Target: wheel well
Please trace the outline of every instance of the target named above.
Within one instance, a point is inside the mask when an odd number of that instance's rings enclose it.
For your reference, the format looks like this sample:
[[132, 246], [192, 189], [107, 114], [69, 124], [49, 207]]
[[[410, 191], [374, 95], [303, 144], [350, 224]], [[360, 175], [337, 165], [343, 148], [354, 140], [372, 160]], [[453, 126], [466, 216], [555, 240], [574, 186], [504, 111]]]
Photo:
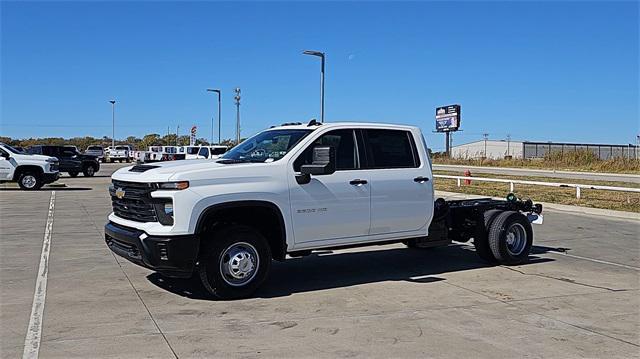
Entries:
[[40, 175], [43, 173], [43, 169], [40, 167], [33, 165], [25, 165], [21, 166], [18, 166], [14, 172], [13, 181], [17, 181], [22, 173], [27, 172], [35, 172], [35, 173]]
[[[280, 260], [284, 260], [286, 253], [286, 231], [282, 214], [278, 207], [272, 203], [260, 201], [243, 201], [241, 202], [234, 202], [215, 205], [206, 209], [201, 215], [198, 221], [196, 229], [196, 234], [201, 235], [209, 232], [218, 226], [229, 224], [240, 224], [249, 226], [257, 230], [260, 234], [266, 238], [272, 253], [273, 259]], [[201, 246], [206, 241], [201, 240]]]

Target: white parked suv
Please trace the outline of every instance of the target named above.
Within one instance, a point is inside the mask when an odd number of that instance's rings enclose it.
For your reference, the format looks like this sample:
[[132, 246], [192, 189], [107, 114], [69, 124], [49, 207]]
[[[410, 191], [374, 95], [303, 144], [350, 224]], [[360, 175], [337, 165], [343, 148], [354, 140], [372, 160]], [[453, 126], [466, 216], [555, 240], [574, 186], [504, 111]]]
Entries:
[[171, 277], [188, 277], [197, 272], [205, 288], [218, 298], [239, 298], [251, 295], [266, 278], [272, 260], [283, 261], [287, 256], [303, 256], [315, 250], [400, 242], [414, 248], [448, 245], [453, 241], [468, 241], [473, 238], [478, 254], [488, 261], [506, 264], [526, 262], [533, 240], [531, 221], [541, 221], [541, 206], [509, 196], [507, 200], [446, 201], [434, 198], [432, 170], [425, 141], [418, 127], [384, 124], [346, 123], [320, 124], [312, 120], [308, 125], [290, 124], [268, 129], [246, 140], [215, 161], [203, 160], [178, 161], [139, 165], [123, 168], [113, 174], [110, 190], [113, 210], [105, 227], [105, 241], [113, 252], [133, 262]]
[[20, 187], [25, 190], [35, 190], [40, 188], [44, 185], [54, 182], [59, 178], [59, 162], [57, 158], [47, 156], [28, 154], [18, 150], [4, 143], [0, 143], [0, 182], [17, 182]]

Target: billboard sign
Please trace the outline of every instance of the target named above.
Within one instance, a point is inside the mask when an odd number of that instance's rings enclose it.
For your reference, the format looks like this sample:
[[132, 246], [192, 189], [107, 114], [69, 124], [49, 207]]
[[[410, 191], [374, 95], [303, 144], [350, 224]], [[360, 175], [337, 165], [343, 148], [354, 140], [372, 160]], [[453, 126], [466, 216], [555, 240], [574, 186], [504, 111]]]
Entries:
[[436, 108], [436, 132], [444, 132], [457, 131], [460, 126], [460, 105], [449, 105]]

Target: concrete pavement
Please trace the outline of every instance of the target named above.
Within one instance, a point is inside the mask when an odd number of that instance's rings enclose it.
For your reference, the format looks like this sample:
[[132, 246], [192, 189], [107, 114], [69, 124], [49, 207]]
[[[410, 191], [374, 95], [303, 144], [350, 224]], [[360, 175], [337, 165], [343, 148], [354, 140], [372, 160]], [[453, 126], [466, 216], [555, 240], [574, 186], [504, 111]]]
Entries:
[[[209, 299], [196, 280], [175, 280], [164, 278], [112, 255], [104, 243], [102, 228], [109, 212], [108, 177], [62, 178], [68, 187], [56, 190], [56, 194], [47, 291], [39, 355], [43, 358], [96, 357], [130, 358], [149, 357], [297, 357], [509, 358], [518, 357], [574, 358], [640, 358], [640, 222], [546, 211], [545, 224], [534, 228], [536, 235], [534, 252], [528, 264], [514, 267], [488, 266], [475, 255], [472, 245], [464, 244], [429, 250], [410, 250], [399, 244], [319, 253], [274, 264], [269, 279], [253, 299], [224, 302]], [[31, 192], [7, 190], [0, 189], [0, 357], [21, 357], [30, 315], [50, 196], [50, 190]], [[104, 165], [105, 176], [118, 165]]]

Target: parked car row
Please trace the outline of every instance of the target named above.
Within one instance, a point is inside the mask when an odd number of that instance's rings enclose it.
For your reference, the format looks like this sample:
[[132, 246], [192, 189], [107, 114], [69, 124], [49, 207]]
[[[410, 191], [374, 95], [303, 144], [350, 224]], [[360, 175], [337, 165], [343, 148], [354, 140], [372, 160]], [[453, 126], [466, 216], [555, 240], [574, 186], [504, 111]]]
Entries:
[[100, 162], [150, 162], [191, 159], [217, 159], [228, 150], [228, 146], [152, 146], [146, 151], [134, 151], [131, 145], [120, 145], [104, 148], [98, 145], [88, 146], [84, 153], [80, 153], [76, 146], [68, 145], [63, 146], [55, 145], [37, 145], [26, 148], [14, 147], [0, 142], [0, 182], [17, 182], [21, 189], [31, 190], [40, 189], [43, 185], [55, 182], [62, 172], [66, 172], [72, 177], [76, 177], [81, 173], [86, 177], [92, 177], [100, 170]]
[[138, 162], [150, 162], [198, 159], [217, 159], [228, 150], [228, 146], [217, 145], [212, 146], [150, 146], [147, 151], [135, 151], [133, 157]]

